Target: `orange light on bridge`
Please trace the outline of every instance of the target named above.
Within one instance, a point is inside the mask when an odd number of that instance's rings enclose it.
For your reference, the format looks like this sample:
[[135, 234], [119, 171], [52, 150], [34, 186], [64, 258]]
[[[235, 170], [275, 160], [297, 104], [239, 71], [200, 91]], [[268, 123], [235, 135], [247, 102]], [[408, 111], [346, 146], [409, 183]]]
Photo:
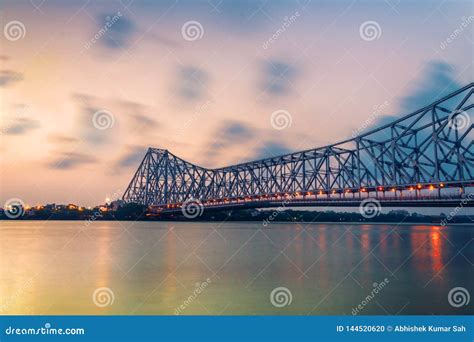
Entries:
[[319, 192], [319, 195], [322, 195], [323, 193], [323, 191], [321, 189]]
[[396, 188], [392, 188], [391, 191], [394, 192], [396, 191]]
[[361, 188], [360, 192], [361, 191], [362, 192], [366, 192], [366, 189], [365, 188]]
[[409, 186], [409, 191], [413, 191], [414, 189], [415, 188], [411, 186], [410, 188]]
[[383, 191], [384, 188], [380, 186], [378, 187], [378, 191]]
[[419, 183], [417, 186], [418, 189], [421, 189], [422, 187], [421, 183], [420, 185]]
[[429, 185], [429, 190], [431, 191], [435, 189], [434, 185]]
[[443, 188], [445, 186], [444, 183], [440, 183], [440, 187]]

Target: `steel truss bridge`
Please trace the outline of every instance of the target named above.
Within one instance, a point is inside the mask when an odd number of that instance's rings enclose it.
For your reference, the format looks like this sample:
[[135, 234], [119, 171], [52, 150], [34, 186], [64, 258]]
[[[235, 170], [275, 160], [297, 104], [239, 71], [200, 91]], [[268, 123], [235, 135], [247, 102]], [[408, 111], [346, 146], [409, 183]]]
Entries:
[[471, 191], [474, 186], [474, 137], [473, 102], [474, 82], [429, 105], [388, 124], [339, 143], [317, 148], [215, 169], [204, 168], [184, 160], [164, 149], [149, 148], [123, 196], [123, 201], [147, 205], [156, 213], [177, 212], [190, 202], [197, 202], [201, 207], [222, 210], [238, 208], [256, 208], [284, 206], [358, 206], [369, 198], [377, 201], [380, 205], [405, 207], [412, 206], [458, 206], [464, 198], [464, 206], [472, 206], [474, 195]]

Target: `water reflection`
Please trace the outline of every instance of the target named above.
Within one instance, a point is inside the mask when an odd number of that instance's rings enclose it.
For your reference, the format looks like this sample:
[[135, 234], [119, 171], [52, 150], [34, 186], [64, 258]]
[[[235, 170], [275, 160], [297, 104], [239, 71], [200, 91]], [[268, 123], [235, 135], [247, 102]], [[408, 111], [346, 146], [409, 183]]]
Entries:
[[[306, 225], [274, 224], [261, 231], [261, 223], [223, 223], [215, 233], [207, 223], [177, 223], [173, 225], [149, 222], [134, 222], [126, 234], [116, 222], [95, 222], [82, 235], [77, 223], [53, 222], [37, 227], [35, 222], [5, 222], [0, 229], [0, 303], [1, 313], [14, 314], [169, 314], [192, 294], [197, 284], [212, 278], [210, 285], [184, 310], [182, 314], [346, 314], [370, 293], [373, 283], [389, 277], [391, 282], [376, 299], [385, 310], [374, 304], [364, 308], [363, 314], [384, 314], [401, 310], [403, 314], [472, 314], [472, 306], [455, 309], [444, 299], [453, 286], [473, 287], [473, 269], [469, 261], [474, 259], [474, 249], [466, 248], [459, 252], [473, 238], [472, 227], [463, 226], [442, 228], [419, 225], [414, 226], [311, 224]], [[293, 304], [283, 309], [276, 309], [269, 301], [269, 293], [277, 286], [286, 286], [293, 293]], [[111, 287], [115, 294], [115, 303], [107, 308], [99, 308], [91, 302], [91, 293], [98, 287]]]
[[434, 274], [438, 274], [444, 267], [442, 257], [442, 252], [443, 246], [442, 248], [443, 240], [440, 231], [440, 227], [435, 226], [431, 228], [430, 238], [431, 244], [431, 250], [430, 254], [432, 259], [432, 265]]

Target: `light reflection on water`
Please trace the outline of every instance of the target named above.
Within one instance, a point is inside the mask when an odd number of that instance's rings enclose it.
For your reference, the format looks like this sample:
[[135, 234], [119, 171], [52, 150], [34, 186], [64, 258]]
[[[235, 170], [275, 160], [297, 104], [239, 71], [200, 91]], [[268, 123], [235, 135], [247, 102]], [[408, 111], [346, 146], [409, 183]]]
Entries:
[[[389, 284], [361, 310], [359, 314], [473, 314], [472, 304], [455, 309], [448, 304], [447, 295], [451, 288], [462, 285], [473, 294], [473, 226], [440, 227], [425, 225], [389, 225], [283, 224], [273, 223], [265, 228], [259, 223], [219, 223], [95, 222], [88, 228], [81, 222], [2, 221], [0, 231], [0, 314], [173, 314], [183, 304], [180, 314], [350, 314], [371, 292], [375, 283], [388, 279]], [[292, 304], [282, 308], [273, 307], [269, 297], [272, 290], [282, 285], [292, 292]], [[113, 304], [102, 308], [93, 304], [92, 293], [100, 287], [109, 287], [113, 293]], [[201, 291], [200, 287], [209, 277], [210, 283]]]

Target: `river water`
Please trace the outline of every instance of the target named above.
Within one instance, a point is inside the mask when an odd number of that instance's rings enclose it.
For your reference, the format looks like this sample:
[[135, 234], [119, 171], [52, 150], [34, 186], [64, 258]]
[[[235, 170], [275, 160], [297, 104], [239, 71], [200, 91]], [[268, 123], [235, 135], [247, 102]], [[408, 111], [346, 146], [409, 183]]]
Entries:
[[0, 221], [0, 314], [82, 314], [235, 315], [288, 314], [292, 315], [381, 314], [473, 314], [473, 298], [467, 306], [462, 292], [457, 300], [449, 297], [450, 290], [459, 286], [474, 296], [474, 226], [387, 225], [272, 223], [265, 227], [260, 222], [238, 223], [131, 222], [35, 221]]

